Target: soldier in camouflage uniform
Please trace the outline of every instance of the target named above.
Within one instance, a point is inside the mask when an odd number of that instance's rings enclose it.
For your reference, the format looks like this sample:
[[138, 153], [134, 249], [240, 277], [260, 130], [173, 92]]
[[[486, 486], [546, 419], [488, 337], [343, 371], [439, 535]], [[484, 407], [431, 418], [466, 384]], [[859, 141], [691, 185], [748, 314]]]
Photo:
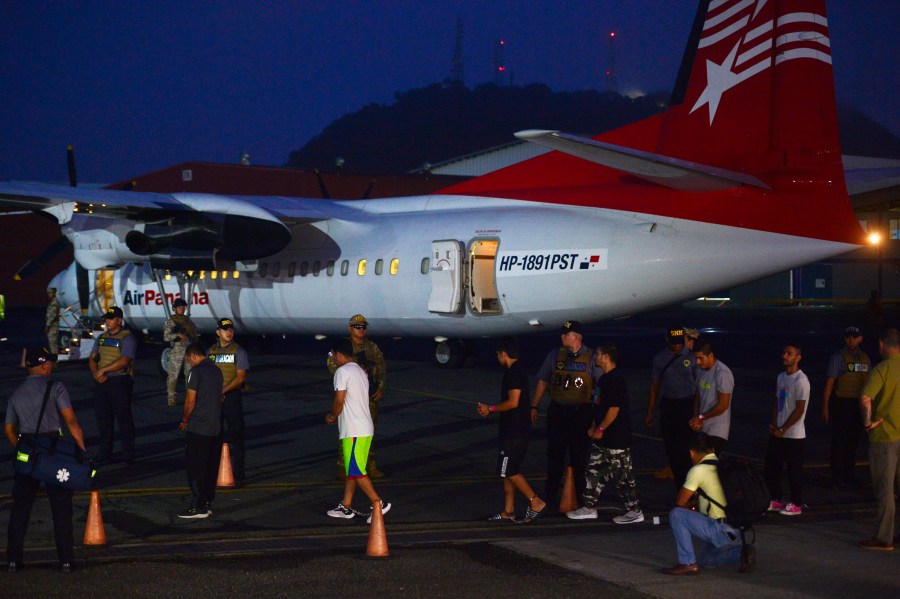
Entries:
[[173, 313], [165, 324], [163, 334], [164, 341], [171, 343], [171, 350], [168, 363], [167, 392], [168, 406], [176, 406], [176, 388], [178, 377], [183, 368], [186, 379], [191, 369], [190, 363], [185, 360], [185, 351], [188, 345], [198, 339], [196, 327], [186, 314], [187, 304], [185, 300], [178, 298], [173, 301], [172, 305]]
[[48, 339], [48, 347], [51, 354], [59, 354], [59, 325], [61, 306], [57, 296], [57, 289], [51, 286], [47, 291], [50, 300], [45, 313], [45, 333]]
[[[366, 338], [368, 324], [363, 314], [357, 314], [350, 318], [348, 329], [353, 348], [355, 362], [364, 369], [368, 376], [370, 395], [369, 406], [373, 424], [377, 425], [378, 406], [384, 395], [386, 379], [386, 364], [382, 353], [376, 344]], [[383, 477], [384, 473], [377, 468], [373, 443], [369, 451], [366, 469], [369, 476], [375, 478]], [[345, 476], [343, 449], [339, 445], [337, 462], [339, 474]], [[337, 366], [329, 355], [327, 362], [329, 372], [333, 375]]]

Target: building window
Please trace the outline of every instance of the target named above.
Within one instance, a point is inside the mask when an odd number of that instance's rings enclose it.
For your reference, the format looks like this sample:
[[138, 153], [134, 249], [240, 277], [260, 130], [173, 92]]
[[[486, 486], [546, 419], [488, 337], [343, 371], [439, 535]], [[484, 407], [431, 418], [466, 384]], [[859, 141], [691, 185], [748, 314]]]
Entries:
[[376, 261], [375, 270], [375, 274], [379, 276], [382, 274], [383, 270], [383, 259], [379, 259]]
[[426, 257], [422, 259], [420, 269], [421, 274], [426, 275], [430, 272], [430, 258]]
[[301, 277], [305, 277], [308, 275], [309, 271], [309, 263], [306, 261], [302, 261], [300, 267], [300, 275]]
[[348, 274], [349, 270], [349, 261], [347, 260], [343, 260], [341, 266], [341, 274], [342, 276], [346, 276]]
[[296, 272], [296, 264], [295, 262], [291, 262], [288, 266], [288, 277], [294, 277]]
[[366, 272], [366, 267], [367, 263], [365, 259], [361, 259], [358, 263], [357, 272], [359, 276], [364, 276]]
[[333, 276], [334, 273], [335, 263], [334, 261], [328, 261], [326, 269], [327, 276]]
[[894, 240], [900, 239], [900, 219], [896, 218], [891, 218], [893, 219], [889, 219], [889, 239]]
[[390, 264], [390, 275], [394, 275], [398, 274], [399, 266], [399, 259], [397, 258], [393, 258]]

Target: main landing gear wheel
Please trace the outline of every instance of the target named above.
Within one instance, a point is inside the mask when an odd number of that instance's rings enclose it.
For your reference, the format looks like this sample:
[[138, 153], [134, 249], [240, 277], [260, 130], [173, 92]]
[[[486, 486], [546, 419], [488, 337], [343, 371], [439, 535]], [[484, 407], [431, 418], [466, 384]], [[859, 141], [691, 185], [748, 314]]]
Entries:
[[171, 347], [167, 347], [162, 350], [160, 357], [160, 361], [159, 365], [160, 369], [160, 373], [165, 377], [168, 373], [168, 366], [172, 349]]
[[441, 368], [450, 368], [454, 369], [459, 368], [463, 365], [468, 355], [467, 349], [464, 343], [458, 340], [446, 340], [437, 343], [434, 350], [434, 361], [437, 366]]

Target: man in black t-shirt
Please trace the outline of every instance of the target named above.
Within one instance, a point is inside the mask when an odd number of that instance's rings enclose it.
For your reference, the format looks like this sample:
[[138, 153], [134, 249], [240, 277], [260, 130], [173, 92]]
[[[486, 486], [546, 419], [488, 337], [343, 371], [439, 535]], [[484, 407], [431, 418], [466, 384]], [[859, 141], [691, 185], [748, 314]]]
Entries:
[[210, 506], [214, 498], [221, 450], [221, 429], [223, 374], [219, 367], [206, 357], [204, 346], [199, 343], [193, 343], [185, 349], [185, 360], [191, 367], [188, 377], [183, 419], [179, 427], [186, 432], [186, 462], [188, 482], [192, 493], [192, 505], [186, 512], [178, 514], [178, 518], [189, 519], [206, 518], [212, 515]]
[[595, 350], [595, 364], [605, 372], [596, 383], [593, 404], [594, 414], [593, 423], [587, 432], [592, 441], [591, 455], [586, 474], [586, 488], [583, 507], [566, 513], [569, 519], [597, 519], [597, 505], [603, 489], [610, 484], [615, 485], [623, 501], [626, 513], [612, 519], [614, 523], [623, 524], [642, 522], [644, 517], [637, 498], [636, 487], [632, 466], [630, 413], [629, 398], [625, 379], [617, 369], [618, 351], [615, 343], [607, 342]]
[[496, 472], [503, 480], [505, 503], [504, 510], [490, 517], [489, 521], [506, 522], [516, 522], [514, 501], [516, 489], [530, 501], [522, 523], [528, 523], [541, 516], [547, 510], [547, 504], [536, 495], [525, 478], [519, 471], [526, 455], [531, 427], [529, 389], [528, 375], [524, 367], [518, 360], [518, 346], [514, 339], [506, 337], [497, 344], [496, 351], [498, 360], [505, 370], [501, 388], [500, 403], [492, 405], [479, 403], [477, 407], [478, 412], [483, 418], [494, 412], [500, 412], [499, 433], [500, 446]]

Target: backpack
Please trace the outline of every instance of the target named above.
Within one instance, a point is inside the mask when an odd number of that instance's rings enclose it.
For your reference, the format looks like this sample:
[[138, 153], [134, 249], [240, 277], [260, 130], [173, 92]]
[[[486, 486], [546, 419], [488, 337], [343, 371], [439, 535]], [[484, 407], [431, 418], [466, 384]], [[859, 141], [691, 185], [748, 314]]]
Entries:
[[698, 489], [698, 493], [725, 511], [727, 524], [741, 531], [742, 542], [746, 543], [744, 533], [752, 528], [752, 524], [761, 520], [766, 516], [771, 498], [762, 474], [749, 461], [735, 458], [708, 460], [703, 464], [715, 466], [725, 495], [727, 505], [723, 506], [708, 496], [702, 489]]

